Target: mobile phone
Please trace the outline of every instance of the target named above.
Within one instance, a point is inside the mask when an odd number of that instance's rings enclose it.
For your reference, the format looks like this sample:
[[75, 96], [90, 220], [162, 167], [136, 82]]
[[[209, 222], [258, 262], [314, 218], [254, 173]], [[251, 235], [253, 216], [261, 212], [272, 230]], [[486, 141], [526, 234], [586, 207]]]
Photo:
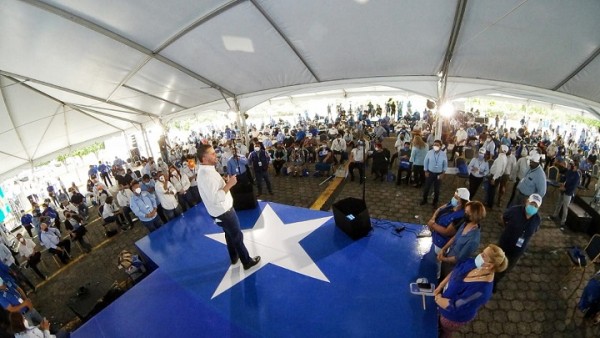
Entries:
[[432, 285], [429, 283], [417, 283], [418, 288], [422, 291], [431, 291], [432, 289]]

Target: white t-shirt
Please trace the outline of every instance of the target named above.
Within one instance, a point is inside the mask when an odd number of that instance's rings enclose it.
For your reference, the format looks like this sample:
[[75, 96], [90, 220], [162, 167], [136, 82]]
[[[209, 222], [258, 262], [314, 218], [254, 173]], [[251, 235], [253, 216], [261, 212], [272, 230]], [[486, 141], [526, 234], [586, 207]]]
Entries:
[[233, 207], [233, 199], [230, 192], [226, 193], [223, 189], [226, 183], [223, 179], [217, 172], [213, 166], [209, 165], [198, 165], [198, 189], [202, 200], [209, 214], [214, 217], [221, 215]]

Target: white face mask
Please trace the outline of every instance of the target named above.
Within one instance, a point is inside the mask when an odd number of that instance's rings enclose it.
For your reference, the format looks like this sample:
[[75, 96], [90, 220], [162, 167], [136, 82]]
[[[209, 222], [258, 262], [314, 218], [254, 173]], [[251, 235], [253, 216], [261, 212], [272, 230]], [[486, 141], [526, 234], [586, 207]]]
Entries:
[[139, 187], [137, 187], [134, 192], [137, 194], [140, 194], [141, 192], [141, 188]]
[[440, 147], [438, 146], [433, 146], [433, 150], [437, 152], [438, 151], [440, 150]]
[[475, 260], [475, 264], [477, 268], [481, 268], [484, 263], [484, 262], [483, 258], [481, 254], [480, 254], [476, 256]]

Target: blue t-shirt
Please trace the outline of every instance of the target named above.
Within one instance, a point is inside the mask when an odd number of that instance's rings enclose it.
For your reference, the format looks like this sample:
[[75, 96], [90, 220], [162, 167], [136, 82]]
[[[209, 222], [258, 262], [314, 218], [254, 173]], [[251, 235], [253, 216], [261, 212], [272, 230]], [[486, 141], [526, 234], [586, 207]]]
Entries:
[[[444, 209], [441, 210], [436, 219], [435, 222], [442, 227], [447, 228], [450, 224], [454, 223], [454, 227], [459, 226], [461, 221], [464, 216], [464, 209], [454, 211], [452, 206], [449, 204], [447, 204]], [[435, 231], [432, 234], [434, 246], [435, 245], [440, 248], [441, 248], [449, 241], [451, 237], [447, 237]]]
[[466, 282], [462, 280], [471, 270], [475, 269], [474, 259], [468, 259], [455, 267], [452, 271], [446, 290], [443, 290], [442, 297], [449, 299], [449, 304], [446, 309], [440, 308], [440, 314], [445, 318], [452, 321], [464, 323], [474, 319], [480, 307], [484, 305], [491, 299], [493, 287], [493, 282], [482, 281]]
[[476, 251], [479, 246], [480, 242], [480, 227], [478, 224], [477, 228], [473, 229], [467, 233], [463, 235], [463, 231], [467, 223], [465, 221], [460, 227], [455, 235], [454, 243], [450, 247], [447, 257], [456, 257], [456, 262], [457, 264], [467, 259]]

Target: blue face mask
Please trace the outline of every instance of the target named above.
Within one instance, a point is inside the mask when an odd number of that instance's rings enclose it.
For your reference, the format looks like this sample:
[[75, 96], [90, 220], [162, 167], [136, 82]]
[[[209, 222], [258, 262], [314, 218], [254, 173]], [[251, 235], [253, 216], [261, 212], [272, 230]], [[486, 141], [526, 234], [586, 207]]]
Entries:
[[481, 254], [480, 254], [476, 256], [475, 261], [475, 265], [477, 268], [481, 268], [484, 263], [484, 262], [483, 258]]
[[526, 213], [531, 216], [535, 215], [538, 211], [538, 207], [537, 209], [535, 206], [528, 204], [525, 209]]
[[458, 200], [454, 197], [453, 196], [450, 202], [450, 204], [454, 207], [456, 207], [458, 204]]
[[481, 160], [485, 159], [484, 158], [484, 154], [480, 154], [479, 156], [478, 154], [478, 158]]

